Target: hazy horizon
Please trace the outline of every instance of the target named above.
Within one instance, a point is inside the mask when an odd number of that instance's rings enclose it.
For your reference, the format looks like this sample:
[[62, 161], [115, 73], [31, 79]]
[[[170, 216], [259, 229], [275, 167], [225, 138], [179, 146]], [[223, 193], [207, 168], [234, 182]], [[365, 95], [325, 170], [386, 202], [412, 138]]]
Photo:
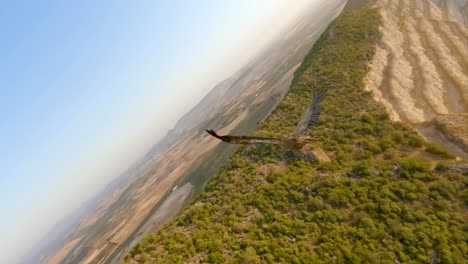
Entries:
[[49, 1], [45, 3], [22, 1], [7, 4], [0, 12], [4, 39], [0, 45], [4, 59], [0, 62], [2, 95], [0, 102], [2, 122], [0, 141], [5, 150], [2, 154], [1, 163], [4, 173], [0, 179], [0, 209], [4, 215], [0, 222], [2, 237], [0, 245], [8, 254], [0, 257], [0, 263], [11, 263], [19, 258], [61, 219], [77, 209], [148, 150], [155, 143], [218, 82], [231, 75], [246, 63], [308, 5], [318, 4], [325, 1], [298, 0], [292, 5], [288, 0], [230, 1], [211, 1], [206, 0], [189, 3], [182, 1], [152, 1], [136, 3], [130, 6], [125, 1], [66, 3]]

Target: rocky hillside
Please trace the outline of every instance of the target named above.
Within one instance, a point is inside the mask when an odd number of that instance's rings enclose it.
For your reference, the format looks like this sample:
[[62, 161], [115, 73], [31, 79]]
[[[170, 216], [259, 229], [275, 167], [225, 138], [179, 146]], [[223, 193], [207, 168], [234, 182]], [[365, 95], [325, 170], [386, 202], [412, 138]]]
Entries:
[[[146, 236], [125, 258], [125, 263], [379, 263], [460, 263], [468, 251], [464, 228], [468, 214], [467, 167], [439, 145], [427, 141], [408, 125], [391, 119], [382, 102], [376, 102], [372, 93], [364, 90], [364, 81], [373, 59], [381, 51], [374, 48], [381, 38], [387, 37], [379, 28], [389, 17], [381, 14], [378, 9], [366, 7], [340, 16], [322, 35], [296, 72], [290, 90], [278, 106], [253, 134], [265, 136], [284, 136], [293, 131], [302, 113], [309, 103], [314, 91], [326, 89], [328, 94], [322, 104], [322, 115], [318, 125], [308, 133], [320, 139], [308, 148], [321, 149], [331, 160], [323, 162], [302, 160], [275, 146], [245, 146], [237, 151], [209, 183], [205, 191], [174, 220], [163, 227], [155, 234]], [[448, 106], [443, 103], [439, 111]], [[401, 47], [391, 51], [400, 52]], [[396, 66], [392, 71], [401, 70]]]

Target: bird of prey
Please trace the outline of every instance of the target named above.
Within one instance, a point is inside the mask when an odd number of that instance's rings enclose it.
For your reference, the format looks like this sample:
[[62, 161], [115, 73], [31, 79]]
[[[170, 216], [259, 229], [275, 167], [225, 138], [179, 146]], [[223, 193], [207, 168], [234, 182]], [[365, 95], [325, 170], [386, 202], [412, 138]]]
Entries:
[[303, 114], [298, 125], [293, 133], [282, 139], [262, 137], [243, 136], [225, 135], [218, 135], [213, 129], [207, 129], [206, 132], [218, 139], [231, 144], [273, 144], [278, 145], [290, 151], [299, 151], [307, 144], [316, 140], [318, 138], [311, 137], [307, 135], [307, 131], [318, 122], [321, 110], [319, 105], [324, 99], [326, 93], [325, 89], [316, 93], [311, 102]]

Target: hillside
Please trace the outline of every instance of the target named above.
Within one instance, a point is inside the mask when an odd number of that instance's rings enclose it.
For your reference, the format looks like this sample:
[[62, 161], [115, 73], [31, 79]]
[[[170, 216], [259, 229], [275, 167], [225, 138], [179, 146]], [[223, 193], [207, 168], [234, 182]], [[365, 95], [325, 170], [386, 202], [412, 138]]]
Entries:
[[[278, 31], [278, 36], [254, 58], [237, 72], [231, 75], [219, 76], [221, 82], [185, 116], [180, 120], [174, 128], [123, 176], [121, 181], [107, 189], [105, 194], [96, 201], [95, 208], [86, 214], [74, 228], [66, 233], [58, 245], [46, 251], [41, 251], [43, 258], [29, 263], [116, 263], [148, 232], [153, 232], [169, 219], [201, 192], [207, 181], [236, 149], [236, 145], [229, 148], [219, 146], [218, 142], [211, 140], [203, 129], [207, 127], [216, 127], [221, 133], [250, 133], [264, 120], [285, 95], [294, 76], [294, 72], [317, 39], [327, 26], [341, 11], [346, 2], [345, 0], [325, 1], [319, 10], [314, 10], [310, 7], [303, 11], [285, 28], [290, 34], [282, 34]], [[206, 173], [205, 164], [209, 164], [210, 173]], [[302, 17], [306, 14], [315, 14], [312, 16]]]
[[146, 236], [125, 258], [125, 263], [275, 263], [428, 263], [432, 260], [441, 263], [459, 263], [468, 251], [464, 228], [468, 211], [467, 173], [453, 156], [439, 145], [428, 142], [408, 125], [391, 120], [382, 105], [373, 100], [373, 93], [363, 90], [363, 83], [377, 43], [381, 37], [379, 29], [381, 18], [378, 10], [367, 7], [342, 14], [321, 36], [296, 72], [293, 82], [288, 93], [272, 113], [253, 134], [261, 136], [283, 136], [293, 131], [315, 90], [328, 89], [327, 96], [322, 104], [323, 109], [320, 123], [310, 131], [310, 135], [321, 138], [309, 148], [321, 148], [331, 158], [330, 162], [311, 162], [298, 159], [279, 148], [272, 146], [241, 147], [209, 183], [205, 191], [175, 219], [161, 228], [156, 234]]
[[[408, 0], [395, 1], [377, 0], [375, 4], [380, 7], [382, 22], [380, 29], [382, 37], [376, 49], [376, 54], [370, 64], [370, 70], [366, 78], [365, 88], [374, 92], [375, 99], [383, 104], [390, 113], [391, 120], [402, 121], [410, 124], [426, 137], [442, 144], [454, 153], [468, 159], [468, 137], [458, 131], [468, 131], [468, 122], [461, 122], [468, 111], [468, 50], [466, 41], [468, 36], [468, 30], [461, 22], [447, 16], [443, 10], [429, 0], [418, 1]], [[446, 129], [439, 131], [442, 124]]]

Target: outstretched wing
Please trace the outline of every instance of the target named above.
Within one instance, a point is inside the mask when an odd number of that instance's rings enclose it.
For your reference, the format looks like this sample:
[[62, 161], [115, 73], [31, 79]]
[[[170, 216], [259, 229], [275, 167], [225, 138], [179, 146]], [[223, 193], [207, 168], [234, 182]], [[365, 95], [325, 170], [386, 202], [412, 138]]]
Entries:
[[223, 141], [232, 144], [281, 144], [281, 141], [277, 139], [272, 138], [258, 137], [243, 136], [219, 135], [213, 130], [209, 129], [205, 131], [210, 134], [210, 135]]
[[303, 114], [299, 123], [296, 128], [295, 132], [293, 133], [298, 134], [302, 134], [304, 133], [310, 128], [317, 123], [320, 115], [321, 109], [318, 105], [322, 102], [325, 97], [326, 91], [327, 90], [323, 90], [315, 93], [310, 105], [308, 107]]

